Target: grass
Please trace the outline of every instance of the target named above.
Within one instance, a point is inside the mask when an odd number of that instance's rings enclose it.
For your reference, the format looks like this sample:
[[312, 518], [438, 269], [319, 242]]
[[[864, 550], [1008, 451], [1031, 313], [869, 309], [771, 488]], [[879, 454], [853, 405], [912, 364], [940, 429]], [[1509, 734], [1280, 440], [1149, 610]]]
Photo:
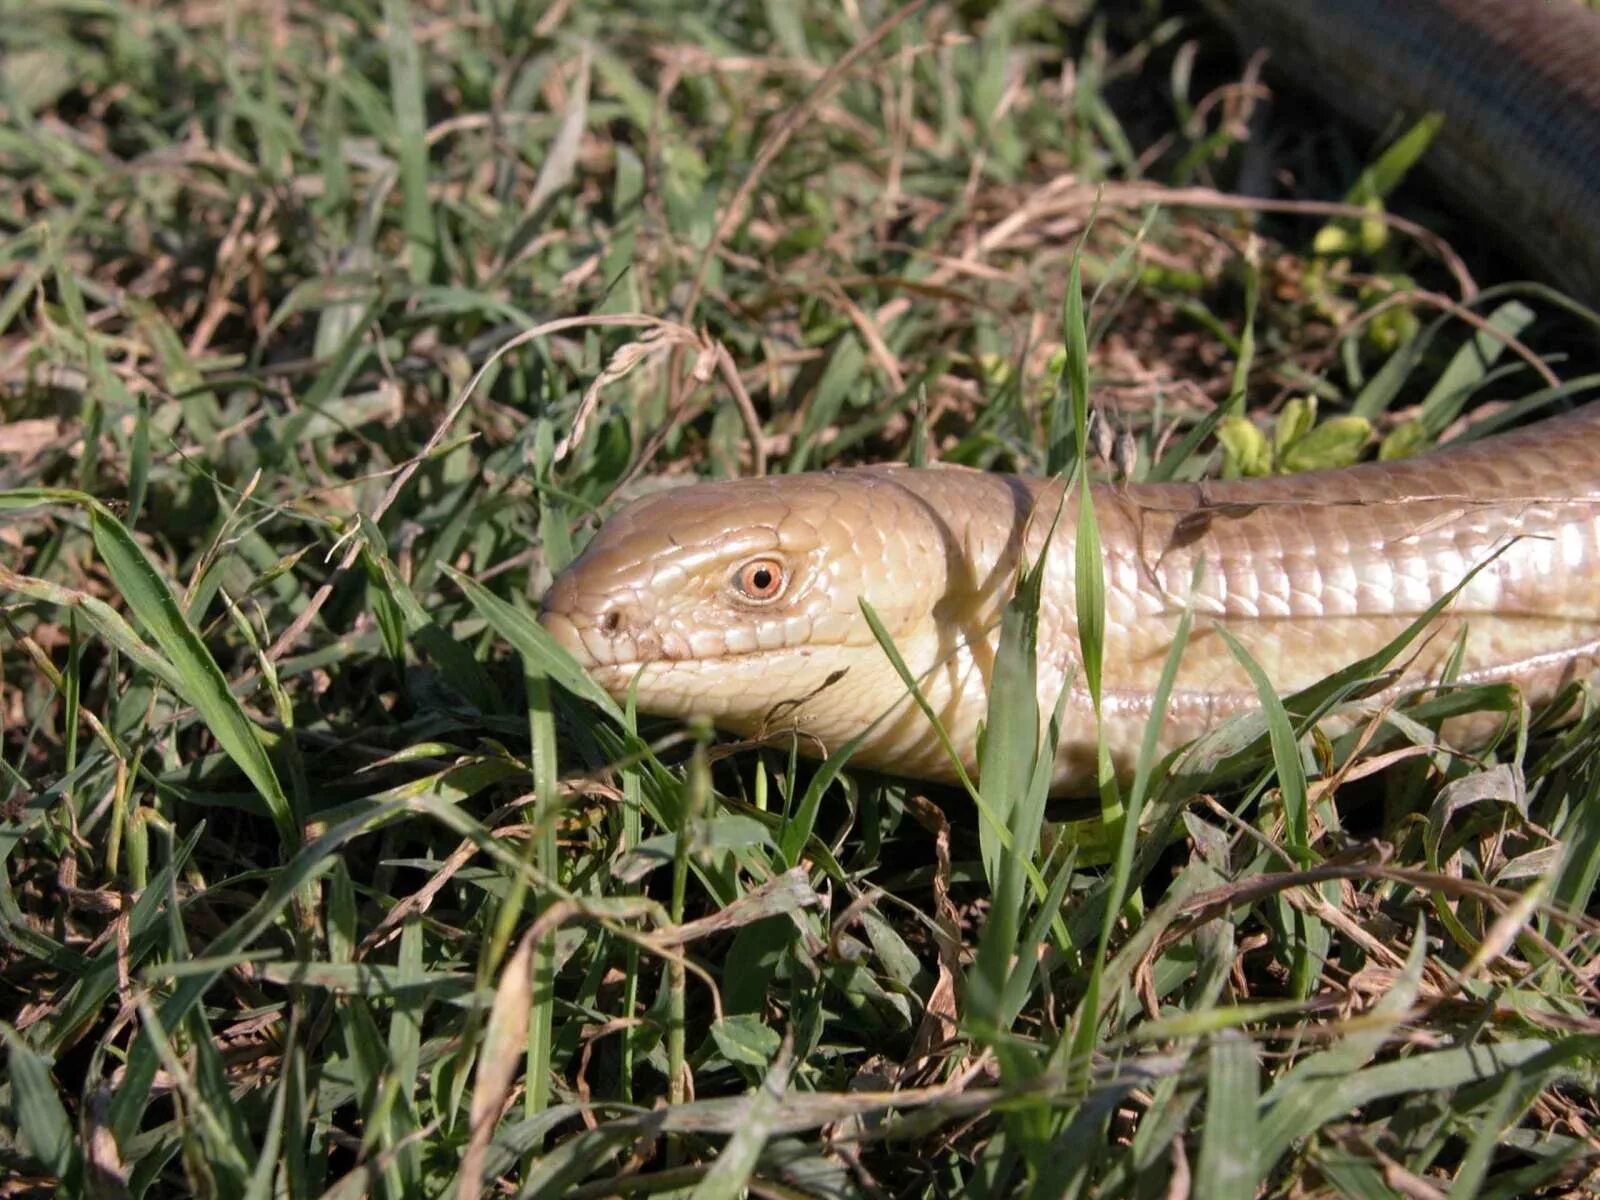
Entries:
[[[0, 40], [0, 1041], [0, 1170], [6, 1195], [198, 1196], [1501, 1196], [1578, 1194], [1596, 1173], [1595, 883], [1600, 876], [1599, 717], [1556, 731], [1496, 688], [1451, 698], [1508, 715], [1507, 737], [1481, 761], [1438, 748], [1439, 700], [1395, 713], [1377, 739], [1318, 740], [1306, 722], [1376, 664], [1213, 739], [1206, 787], [1145, 755], [1131, 789], [1080, 806], [1045, 802], [1028, 720], [1030, 589], [1011, 606], [983, 773], [971, 797], [718, 742], [705, 729], [654, 725], [596, 692], [531, 620], [539, 592], [619, 500], [671, 479], [923, 456], [988, 468], [1170, 478], [1289, 469], [1417, 448], [1485, 412], [1488, 425], [1594, 388], [1588, 326], [1539, 290], [1502, 282], [1471, 296], [1403, 217], [1467, 246], [1472, 233], [1405, 177], [1416, 139], [1380, 146], [1315, 114], [1274, 109], [1265, 140], [1306, 211], [1258, 211], [1221, 200], [1244, 159], [1241, 63], [1196, 10], [1175, 2], [974, 6], [559, 4], [41, 3], [8, 5]], [[1324, 205], [1349, 195], [1393, 201], [1362, 221]], [[1516, 274], [1478, 255], [1467, 265], [1487, 285]]]

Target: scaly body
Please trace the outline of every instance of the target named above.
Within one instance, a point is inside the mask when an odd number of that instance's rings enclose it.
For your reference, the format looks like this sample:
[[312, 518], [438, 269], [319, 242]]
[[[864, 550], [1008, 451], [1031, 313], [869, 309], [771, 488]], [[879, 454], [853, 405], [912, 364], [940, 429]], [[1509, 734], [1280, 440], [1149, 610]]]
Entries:
[[[1462, 636], [1461, 680], [1514, 682], [1535, 706], [1600, 662], [1600, 409], [1587, 409], [1521, 431], [1399, 462], [1224, 484], [1099, 486], [1095, 496], [1107, 572], [1104, 730], [1119, 770], [1130, 770], [1196, 566], [1195, 626], [1163, 724], [1163, 748], [1175, 747], [1258, 702], [1250, 679], [1215, 630], [1225, 626], [1287, 694], [1376, 651], [1477, 569], [1379, 704], [1433, 683]], [[822, 752], [872, 726], [856, 761], [896, 773], [948, 781], [954, 770], [859, 612], [863, 597], [878, 611], [969, 770], [973, 768], [1001, 611], [1022, 556], [1036, 557], [1060, 502], [1059, 483], [951, 469], [870, 468], [698, 485], [641, 501], [614, 517], [545, 597], [543, 620], [605, 687], [620, 695], [636, 680], [641, 709], [667, 715], [703, 714], [744, 736], [799, 730], [804, 749]], [[1600, 71], [1600, 17], [1577, 8], [1544, 18], [1539, 0], [1441, 1], [1400, 6], [1435, 39], [1454, 27], [1464, 58], [1429, 84], [1440, 104], [1484, 121], [1444, 139], [1448, 166], [1483, 161], [1483, 129], [1518, 127], [1502, 101], [1537, 77], [1557, 92], [1567, 136], [1589, 136], [1581, 146], [1537, 136], [1501, 147], [1504, 179], [1468, 171], [1466, 203], [1483, 212], [1521, 175], [1529, 189], [1508, 222], [1508, 238], [1575, 293], [1600, 294], [1600, 196]], [[1091, 786], [1096, 731], [1080, 675], [1070, 499], [1049, 554], [1040, 631], [1040, 702], [1048, 711], [1062, 687], [1072, 685], [1054, 790], [1075, 793]], [[1251, 6], [1293, 62], [1309, 44], [1296, 5], [1263, 0]], [[1403, 38], [1390, 57], [1378, 49], [1366, 68], [1373, 79], [1415, 80], [1406, 58], [1437, 54]], [[1484, 737], [1494, 722], [1467, 719], [1446, 731], [1465, 747]], [[1564, 230], [1588, 234], [1559, 257], [1550, 238]], [[1501, 46], [1507, 13], [1515, 16], [1522, 41]], [[1346, 0], [1325, 10], [1362, 10], [1375, 0]], [[1522, 100], [1543, 121], [1548, 97]]]

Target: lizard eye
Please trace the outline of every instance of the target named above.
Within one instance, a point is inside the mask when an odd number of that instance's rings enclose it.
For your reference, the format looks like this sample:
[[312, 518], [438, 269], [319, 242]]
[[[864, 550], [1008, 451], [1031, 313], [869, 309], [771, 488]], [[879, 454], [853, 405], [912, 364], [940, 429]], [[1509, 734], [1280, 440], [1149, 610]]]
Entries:
[[787, 583], [787, 575], [782, 563], [772, 558], [758, 558], [744, 564], [734, 572], [733, 584], [740, 597], [748, 601], [762, 603], [770, 602], [780, 597], [784, 591]]

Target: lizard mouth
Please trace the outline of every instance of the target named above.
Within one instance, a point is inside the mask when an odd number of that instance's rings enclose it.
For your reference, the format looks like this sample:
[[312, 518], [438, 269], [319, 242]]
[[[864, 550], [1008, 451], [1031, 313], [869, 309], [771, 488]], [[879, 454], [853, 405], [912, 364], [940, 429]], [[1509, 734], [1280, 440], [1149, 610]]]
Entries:
[[540, 613], [540, 623], [580, 666], [592, 673], [604, 672], [629, 676], [643, 669], [658, 667], [692, 669], [703, 664], [742, 662], [762, 658], [772, 661], [810, 658], [815, 648], [806, 645], [760, 646], [730, 646], [725, 638], [713, 646], [695, 646], [682, 639], [664, 638], [648, 630], [627, 635], [607, 626], [604, 619], [579, 622], [563, 612], [546, 609]]

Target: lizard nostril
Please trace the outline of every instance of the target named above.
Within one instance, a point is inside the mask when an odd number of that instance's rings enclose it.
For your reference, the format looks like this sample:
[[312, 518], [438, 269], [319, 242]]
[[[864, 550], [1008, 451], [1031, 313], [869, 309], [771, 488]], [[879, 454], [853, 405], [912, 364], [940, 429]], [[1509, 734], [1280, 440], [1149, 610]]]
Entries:
[[625, 623], [623, 615], [620, 609], [614, 608], [605, 612], [600, 621], [600, 626], [603, 632], [608, 635], [614, 635], [621, 631]]

